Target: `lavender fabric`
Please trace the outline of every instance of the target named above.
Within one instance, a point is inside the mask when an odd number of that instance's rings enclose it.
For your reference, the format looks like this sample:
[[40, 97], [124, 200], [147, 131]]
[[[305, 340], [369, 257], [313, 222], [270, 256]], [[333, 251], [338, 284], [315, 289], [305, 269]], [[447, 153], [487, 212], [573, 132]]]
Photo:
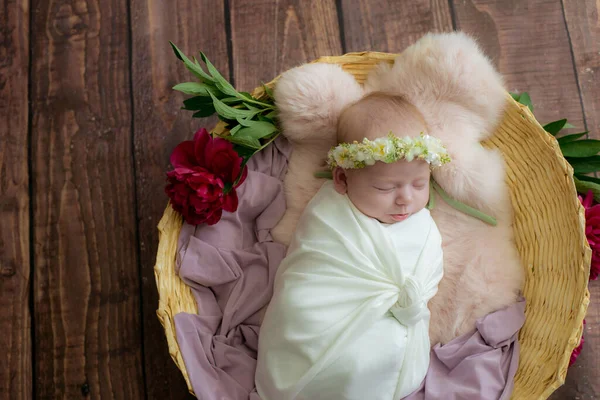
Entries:
[[[267, 305], [272, 295], [275, 272], [286, 252], [285, 245], [273, 242], [270, 231], [284, 214], [285, 204], [282, 182], [292, 148], [281, 136], [270, 146], [250, 159], [247, 181], [238, 189], [239, 205], [237, 213], [224, 213], [222, 220], [214, 226], [184, 224], [179, 237], [177, 257], [178, 274], [191, 288], [198, 306], [198, 314], [179, 313], [174, 318], [179, 346], [194, 390], [198, 398], [205, 400], [260, 400], [254, 385], [259, 328]], [[478, 320], [476, 333], [462, 336], [443, 346], [435, 346], [432, 350], [431, 364], [421, 388], [406, 398], [412, 400], [453, 399], [508, 399], [512, 390], [512, 381], [518, 362], [517, 333], [524, 320], [524, 301]]]
[[515, 374], [518, 366], [519, 354], [518, 333], [525, 320], [525, 299], [506, 308], [492, 313], [477, 320], [475, 332], [463, 335], [442, 346], [438, 344], [432, 348], [430, 363], [427, 374], [420, 388], [404, 399], [406, 400], [431, 400], [435, 399], [454, 400], [468, 400], [491, 399], [508, 400], [512, 392]]
[[285, 203], [282, 180], [287, 170], [287, 161], [291, 152], [291, 145], [281, 136], [271, 145], [251, 158], [248, 164], [249, 170], [246, 180], [238, 189], [239, 204], [237, 213], [224, 213], [220, 222], [214, 226], [184, 224], [180, 233], [176, 263], [180, 277], [191, 287], [198, 306], [198, 315], [179, 313], [174, 318], [178, 342], [194, 391], [199, 398], [205, 400], [260, 400], [254, 389], [254, 383], [259, 327], [267, 304], [272, 296], [273, 284], [276, 270], [286, 252], [286, 246], [272, 241], [270, 231], [285, 213]]

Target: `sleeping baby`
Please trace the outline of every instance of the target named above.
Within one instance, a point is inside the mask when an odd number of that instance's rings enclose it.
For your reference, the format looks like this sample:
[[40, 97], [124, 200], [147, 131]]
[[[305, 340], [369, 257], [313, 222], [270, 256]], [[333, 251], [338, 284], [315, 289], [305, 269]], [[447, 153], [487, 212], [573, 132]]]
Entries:
[[338, 145], [329, 152], [328, 161], [333, 173], [333, 181], [326, 182], [306, 207], [299, 221], [286, 256], [277, 272], [273, 295], [260, 329], [256, 378], [257, 390], [262, 400], [287, 400], [350, 399], [395, 400], [403, 398], [418, 388], [427, 372], [430, 354], [428, 301], [434, 296], [443, 274], [443, 260], [441, 236], [428, 210], [431, 168], [438, 168], [451, 160], [439, 140], [427, 134], [428, 128], [420, 111], [402, 96], [373, 92], [343, 109], [338, 121], [337, 136]]

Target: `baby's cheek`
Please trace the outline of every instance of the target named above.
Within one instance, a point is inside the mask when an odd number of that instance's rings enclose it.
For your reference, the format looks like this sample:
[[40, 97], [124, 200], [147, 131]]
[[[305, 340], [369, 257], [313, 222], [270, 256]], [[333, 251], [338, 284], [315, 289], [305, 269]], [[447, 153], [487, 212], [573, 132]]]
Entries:
[[429, 198], [430, 194], [429, 188], [427, 188], [419, 192], [419, 202], [420, 208], [424, 208], [427, 204], [429, 202]]
[[389, 194], [375, 193], [371, 193], [369, 197], [369, 201], [372, 208], [380, 213], [386, 213], [390, 208], [394, 207], [394, 196]]

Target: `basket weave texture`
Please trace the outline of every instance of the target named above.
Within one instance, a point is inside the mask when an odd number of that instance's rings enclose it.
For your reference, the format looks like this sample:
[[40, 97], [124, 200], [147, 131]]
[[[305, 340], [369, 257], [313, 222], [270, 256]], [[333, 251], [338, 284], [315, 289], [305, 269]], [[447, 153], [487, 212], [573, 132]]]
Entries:
[[[520, 359], [512, 399], [524, 400], [545, 399], [565, 381], [571, 351], [579, 344], [582, 332], [582, 324], [589, 302], [588, 282], [591, 253], [586, 239], [584, 211], [578, 200], [572, 176], [572, 169], [563, 157], [555, 139], [544, 131], [528, 108], [517, 103], [507, 94], [507, 108], [502, 122], [492, 138], [483, 144], [488, 147], [498, 148], [503, 153], [507, 166], [507, 180], [515, 213], [514, 232], [516, 243], [525, 271], [526, 322], [520, 332], [519, 339], [521, 347]], [[178, 237], [182, 224], [181, 216], [168, 205], [159, 224], [159, 246], [154, 270], [159, 294], [158, 317], [164, 328], [171, 356], [181, 371], [192, 393], [192, 388], [177, 342], [173, 317], [179, 312], [198, 313], [193, 294], [174, 271]], [[323, 57], [313, 62], [337, 63], [362, 83], [371, 69], [381, 62], [393, 63], [396, 54], [372, 52], [364, 52], [335, 57]], [[260, 98], [263, 90], [259, 88], [252, 94]], [[275, 85], [276, 79], [267, 85]]]

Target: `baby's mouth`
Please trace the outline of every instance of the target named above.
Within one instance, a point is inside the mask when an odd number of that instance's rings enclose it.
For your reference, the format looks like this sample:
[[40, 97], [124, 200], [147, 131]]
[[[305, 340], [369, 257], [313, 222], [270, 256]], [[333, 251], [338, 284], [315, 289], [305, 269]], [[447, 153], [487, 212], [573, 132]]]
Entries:
[[390, 214], [390, 216], [394, 221], [399, 222], [405, 220], [409, 215], [409, 213], [404, 213], [400, 214]]

